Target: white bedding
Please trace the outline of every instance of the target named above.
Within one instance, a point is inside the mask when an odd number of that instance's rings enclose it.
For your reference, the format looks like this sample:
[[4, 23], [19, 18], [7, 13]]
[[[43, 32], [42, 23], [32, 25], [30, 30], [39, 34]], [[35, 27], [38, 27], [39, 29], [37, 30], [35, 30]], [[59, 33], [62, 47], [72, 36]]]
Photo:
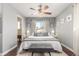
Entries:
[[29, 36], [29, 38], [55, 38], [52, 36]]
[[62, 52], [62, 48], [60, 42], [56, 39], [54, 37], [48, 38], [50, 37], [46, 38], [48, 37], [29, 37], [31, 38], [26, 38], [21, 44], [19, 52], [23, 49], [28, 49], [29, 48], [31, 44], [39, 44], [37, 43], [45, 44], [43, 43], [48, 44], [50, 43], [51, 44], [53, 49], [58, 51], [61, 52]]

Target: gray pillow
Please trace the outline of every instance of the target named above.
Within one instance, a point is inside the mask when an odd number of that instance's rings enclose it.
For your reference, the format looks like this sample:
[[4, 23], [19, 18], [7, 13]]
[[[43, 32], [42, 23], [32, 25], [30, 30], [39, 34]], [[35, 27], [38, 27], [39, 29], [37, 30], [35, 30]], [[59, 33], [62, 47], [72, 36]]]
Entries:
[[43, 36], [48, 36], [48, 32], [44, 32], [46, 33], [43, 33]]
[[34, 36], [37, 36], [37, 33], [34, 33]]
[[48, 32], [43, 32], [45, 33], [34, 33], [34, 36], [48, 36]]

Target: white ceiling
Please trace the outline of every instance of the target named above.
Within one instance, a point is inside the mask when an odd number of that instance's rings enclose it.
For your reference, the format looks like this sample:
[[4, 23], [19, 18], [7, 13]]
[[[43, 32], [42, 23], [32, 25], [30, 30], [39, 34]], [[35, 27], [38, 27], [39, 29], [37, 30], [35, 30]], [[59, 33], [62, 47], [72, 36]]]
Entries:
[[[32, 15], [37, 11], [30, 10], [31, 7], [37, 9], [38, 7], [38, 5], [41, 5], [38, 3], [12, 3], [14, 4], [10, 4], [15, 8], [22, 14], [24, 15], [22, 16], [29, 17], [40, 17], [37, 15]], [[70, 5], [69, 3], [48, 3], [50, 4], [46, 3], [41, 4], [43, 5], [48, 5], [49, 7], [49, 9], [52, 13], [52, 15], [45, 15], [45, 17], [55, 17], [61, 13], [64, 9]]]

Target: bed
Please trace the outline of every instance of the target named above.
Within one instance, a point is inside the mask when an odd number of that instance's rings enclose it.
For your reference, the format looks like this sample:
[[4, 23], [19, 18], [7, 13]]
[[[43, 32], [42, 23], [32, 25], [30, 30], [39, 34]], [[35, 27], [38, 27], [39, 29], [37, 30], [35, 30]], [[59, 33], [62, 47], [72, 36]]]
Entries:
[[[59, 40], [50, 35], [46, 35], [46, 32], [44, 37], [44, 35], [40, 36], [42, 35], [38, 36], [32, 36], [34, 35], [27, 37], [29, 38], [26, 38], [22, 41], [19, 52], [24, 49], [24, 50], [33, 49], [47, 49], [48, 50], [49, 49], [54, 49], [55, 51], [62, 52], [62, 48], [60, 43]], [[53, 50], [49, 50], [51, 51]]]

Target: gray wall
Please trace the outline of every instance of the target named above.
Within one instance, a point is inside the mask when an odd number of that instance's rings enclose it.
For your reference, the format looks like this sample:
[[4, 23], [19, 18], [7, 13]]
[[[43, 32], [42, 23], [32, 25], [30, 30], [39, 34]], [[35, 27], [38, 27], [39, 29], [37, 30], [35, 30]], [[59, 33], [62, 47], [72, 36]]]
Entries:
[[17, 45], [17, 16], [21, 14], [18, 13], [18, 11], [16, 11], [13, 7], [8, 4], [3, 4], [3, 33], [2, 31], [3, 35], [3, 52], [4, 52], [10, 49], [16, 45]]
[[[70, 6], [69, 6], [61, 13], [60, 14], [60, 15], [56, 17], [57, 22], [56, 25], [56, 32], [61, 43], [62, 43], [72, 49], [73, 49], [73, 8], [71, 4]], [[70, 13], [72, 16], [72, 20], [69, 22], [67, 22], [66, 18]], [[65, 21], [64, 23], [61, 23], [61, 19], [63, 19], [64, 17]]]
[[2, 51], [2, 4], [0, 4], [0, 54]]
[[[54, 24], [56, 24], [55, 19], [54, 17], [27, 17], [25, 21], [26, 23], [25, 22], [26, 26], [26, 30], [28, 26], [30, 27], [31, 33], [35, 31], [34, 30], [32, 27], [33, 23], [32, 25], [32, 21], [37, 21], [44, 20], [48, 20], [50, 24], [49, 24], [48, 28], [49, 26], [49, 31], [51, 31], [51, 28], [54, 28], [54, 30], [56, 25]], [[52, 24], [53, 26], [54, 27], [51, 26]], [[29, 23], [30, 25], [28, 25]]]

